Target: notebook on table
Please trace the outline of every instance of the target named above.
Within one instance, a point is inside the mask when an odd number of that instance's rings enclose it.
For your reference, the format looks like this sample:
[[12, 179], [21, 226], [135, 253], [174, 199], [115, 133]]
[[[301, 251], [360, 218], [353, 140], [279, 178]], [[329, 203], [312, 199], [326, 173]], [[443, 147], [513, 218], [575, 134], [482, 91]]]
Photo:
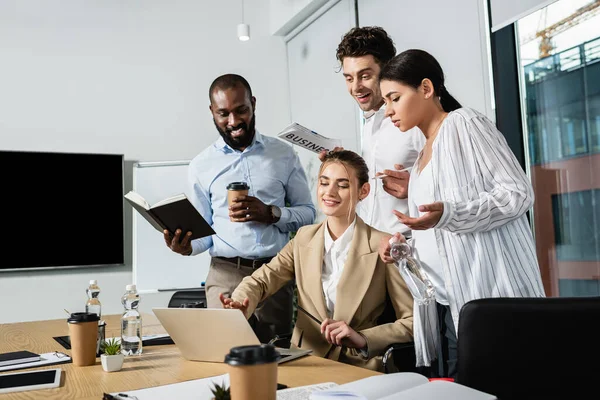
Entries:
[[24, 362], [16, 363], [0, 366], [0, 372], [16, 370], [36, 367], [67, 363], [72, 362], [71, 357], [66, 354], [60, 352], [54, 351], [56, 352], [43, 353], [38, 355], [37, 360], [33, 357], [29, 359], [34, 359], [34, 361], [28, 361]]
[[[183, 357], [193, 361], [224, 362], [225, 355], [234, 347], [246, 345], [257, 345], [261, 344], [242, 312], [234, 309], [192, 308], [153, 308], [154, 313], [179, 349]], [[287, 362], [312, 353], [311, 349], [290, 349], [276, 347], [281, 356], [279, 363]]]
[[32, 362], [40, 360], [40, 355], [29, 351], [15, 351], [17, 352], [0, 353], [0, 367], [12, 365]]

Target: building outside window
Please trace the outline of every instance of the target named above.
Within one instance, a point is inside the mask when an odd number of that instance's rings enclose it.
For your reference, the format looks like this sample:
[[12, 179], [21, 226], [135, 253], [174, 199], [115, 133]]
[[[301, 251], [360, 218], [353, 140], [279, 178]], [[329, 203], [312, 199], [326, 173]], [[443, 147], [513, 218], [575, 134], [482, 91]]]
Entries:
[[524, 121], [529, 169], [536, 197], [532, 215], [538, 255], [543, 274], [550, 277], [546, 288], [548, 296], [600, 296], [600, 1], [580, 0], [560, 0], [517, 21], [517, 29]]

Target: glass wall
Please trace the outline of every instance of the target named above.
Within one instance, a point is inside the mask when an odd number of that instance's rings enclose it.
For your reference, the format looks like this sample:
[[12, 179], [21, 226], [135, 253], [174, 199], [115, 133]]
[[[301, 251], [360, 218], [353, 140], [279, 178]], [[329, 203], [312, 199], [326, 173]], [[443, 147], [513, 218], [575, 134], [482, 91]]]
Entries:
[[517, 23], [522, 84], [523, 108], [529, 168], [536, 197], [533, 212], [533, 219], [538, 255], [543, 275], [550, 277], [544, 282], [549, 296], [579, 296], [600, 295], [600, 1], [580, 0], [560, 0], [522, 19]]

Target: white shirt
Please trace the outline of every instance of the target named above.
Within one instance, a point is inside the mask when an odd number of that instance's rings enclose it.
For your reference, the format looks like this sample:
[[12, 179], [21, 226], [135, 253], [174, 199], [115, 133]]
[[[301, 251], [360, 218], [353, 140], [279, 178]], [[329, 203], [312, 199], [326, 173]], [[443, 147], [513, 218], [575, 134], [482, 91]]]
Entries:
[[368, 165], [371, 188], [369, 195], [357, 205], [357, 213], [367, 224], [381, 231], [392, 234], [396, 232], [409, 233], [409, 229], [398, 221], [392, 210], [397, 210], [403, 213], [408, 213], [408, 201], [398, 199], [384, 191], [382, 179], [372, 179], [377, 172], [381, 172], [385, 169], [394, 169], [394, 164], [402, 164], [405, 168], [413, 165], [425, 143], [425, 137], [417, 127], [403, 133], [392, 123], [391, 119], [385, 116], [385, 107], [381, 107], [378, 111], [367, 116], [363, 128], [363, 138], [362, 155]]
[[[444, 305], [448, 305], [447, 295], [444, 283], [444, 277], [441, 259], [439, 255], [434, 229], [426, 230], [412, 230], [412, 242], [414, 253], [414, 257], [419, 261], [435, 288], [435, 297], [437, 302]], [[419, 212], [418, 208], [420, 205], [429, 204], [434, 202], [434, 190], [431, 163], [428, 163], [420, 173], [418, 171], [418, 163], [415, 163], [409, 182], [409, 210], [411, 216], [422, 216], [426, 213]]]
[[[526, 215], [534, 200], [533, 189], [530, 181], [510, 149], [504, 137], [490, 120], [476, 111], [466, 108], [462, 108], [450, 113], [442, 124], [433, 145], [431, 162], [434, 200], [443, 202], [444, 210], [441, 218], [434, 230], [444, 276], [444, 283], [454, 323], [457, 328], [460, 310], [466, 302], [480, 298], [503, 297], [545, 297], [532, 233]], [[411, 191], [408, 198], [413, 201]]]
[[322, 268], [322, 286], [326, 305], [329, 317], [333, 317], [336, 299], [337, 286], [343, 271], [344, 265], [346, 261], [355, 229], [356, 217], [343, 234], [334, 241], [329, 232], [327, 221], [324, 231], [324, 256]]

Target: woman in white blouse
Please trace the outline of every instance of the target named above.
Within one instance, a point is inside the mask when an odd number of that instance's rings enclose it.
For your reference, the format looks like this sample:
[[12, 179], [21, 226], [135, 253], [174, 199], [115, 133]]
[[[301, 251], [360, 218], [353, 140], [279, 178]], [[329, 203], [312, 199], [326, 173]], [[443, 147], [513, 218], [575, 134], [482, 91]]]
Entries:
[[[249, 318], [258, 304], [276, 292], [288, 281], [295, 279], [297, 287], [299, 310], [291, 341], [295, 347], [312, 349], [315, 355], [376, 370], [382, 370], [381, 357], [387, 346], [394, 343], [412, 341], [412, 297], [396, 267], [381, 260], [378, 254], [379, 244], [384, 234], [365, 224], [356, 214], [356, 204], [369, 194], [368, 169], [362, 157], [352, 151], [342, 150], [327, 154], [320, 168], [317, 198], [321, 209], [326, 218], [322, 223], [302, 227], [291, 241], [269, 262], [244, 279], [229, 298], [220, 297], [224, 307], [241, 309]], [[380, 319], [387, 304], [390, 298], [397, 320], [382, 324]]]
[[[418, 125], [427, 140], [411, 172], [408, 194], [410, 216], [394, 211], [398, 219], [412, 229], [414, 251], [433, 284], [436, 292], [440, 348], [437, 365], [439, 376], [456, 377], [456, 331], [460, 309], [467, 302], [474, 299], [493, 297], [544, 297], [544, 292], [534, 242], [525, 212], [533, 205], [533, 191], [529, 180], [510, 149], [505, 139], [492, 122], [475, 110], [464, 108], [450, 95], [444, 84], [444, 74], [440, 65], [434, 57], [425, 51], [412, 49], [403, 52], [390, 61], [380, 74], [380, 85], [385, 99], [386, 113], [402, 133]], [[391, 262], [389, 237], [381, 241], [380, 254], [384, 261]]]

